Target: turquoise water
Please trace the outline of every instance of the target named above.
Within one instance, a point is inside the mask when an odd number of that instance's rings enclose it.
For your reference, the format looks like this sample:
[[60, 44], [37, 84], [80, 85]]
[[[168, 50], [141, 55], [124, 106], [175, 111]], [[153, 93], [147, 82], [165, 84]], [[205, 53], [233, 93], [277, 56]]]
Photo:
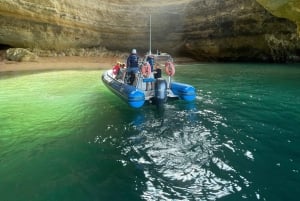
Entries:
[[197, 100], [192, 103], [174, 101], [167, 103], [162, 110], [148, 104], [140, 109], [131, 109], [124, 102], [109, 91], [100, 80], [101, 71], [53, 71], [33, 73], [0, 73], [0, 195], [2, 201], [45, 201], [70, 200], [74, 201], [111, 200], [298, 200], [300, 193], [300, 74], [300, 68], [296, 65], [254, 64], [196, 64], [178, 66], [174, 80], [191, 84], [197, 88]]

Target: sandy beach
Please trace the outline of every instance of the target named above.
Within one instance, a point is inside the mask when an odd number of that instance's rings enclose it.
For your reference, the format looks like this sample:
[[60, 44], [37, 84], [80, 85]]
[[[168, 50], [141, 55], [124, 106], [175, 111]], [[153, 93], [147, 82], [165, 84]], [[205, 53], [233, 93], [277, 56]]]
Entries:
[[62, 57], [40, 57], [37, 62], [21, 62], [9, 61], [4, 59], [0, 60], [0, 72], [24, 71], [41, 70], [52, 70], [81, 69], [108, 69], [112, 67], [116, 62], [120, 60], [120, 58], [112, 57], [90, 57], [70, 56], [66, 56]]
[[[114, 56], [104, 56], [100, 57], [92, 56], [91, 57], [85, 56], [72, 56], [50, 57], [39, 57], [36, 62], [22, 62], [10, 61], [4, 58], [4, 53], [5, 52], [1, 51], [0, 58], [0, 72], [28, 71], [41, 70], [57, 70], [80, 69], [109, 69], [119, 61], [121, 62], [125, 62], [125, 58], [118, 57]], [[174, 58], [176, 62], [174, 63], [190, 63], [195, 62], [193, 59], [187, 58]]]

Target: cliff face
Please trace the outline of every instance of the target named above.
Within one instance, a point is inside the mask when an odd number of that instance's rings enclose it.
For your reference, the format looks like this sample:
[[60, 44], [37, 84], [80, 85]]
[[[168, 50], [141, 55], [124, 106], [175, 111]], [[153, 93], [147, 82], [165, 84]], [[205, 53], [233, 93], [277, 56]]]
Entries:
[[206, 60], [222, 60], [226, 61], [231, 60], [247, 61], [251, 60], [276, 61], [280, 62], [293, 59], [298, 57], [300, 44], [296, 29], [296, 25], [292, 22], [282, 18], [274, 17], [255, 1], [251, 0], [245, 0], [241, 1], [237, 0], [223, 1], [195, 0], [190, 2], [185, 20], [185, 27], [184, 31], [185, 41], [183, 52], [187, 52], [196, 58]]
[[152, 25], [152, 51], [158, 50], [178, 55], [187, 55], [202, 60], [273, 60], [277, 61], [295, 59], [299, 56], [300, 44], [296, 25], [299, 21], [281, 15], [274, 16], [268, 11], [274, 12], [267, 6], [267, 10], [254, 0], [172, 0], [161, 1], [157, 0], [148, 1], [144, 0], [91, 0], [87, 1], [79, 0], [1, 0], [0, 5], [0, 44], [15, 47], [25, 47], [60, 50], [68, 48], [105, 47], [110, 50], [128, 51], [132, 48], [137, 48], [141, 54], [149, 49], [149, 17], [151, 13]]
[[298, 33], [300, 36], [300, 1], [294, 0], [282, 0], [278, 1], [270, 0], [257, 0], [257, 2], [258, 2], [262, 5], [269, 11], [276, 16], [285, 18], [289, 19], [297, 24], [298, 28]]

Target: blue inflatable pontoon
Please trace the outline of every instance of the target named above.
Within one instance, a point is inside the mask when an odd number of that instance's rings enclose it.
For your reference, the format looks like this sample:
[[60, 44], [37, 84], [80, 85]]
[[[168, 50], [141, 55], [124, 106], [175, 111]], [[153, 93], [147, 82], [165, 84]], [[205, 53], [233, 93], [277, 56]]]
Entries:
[[[146, 57], [140, 64], [139, 71], [135, 72], [134, 76], [134, 82], [130, 81], [131, 79], [132, 73], [125, 68], [121, 69], [117, 73], [113, 70], [108, 70], [102, 74], [102, 80], [105, 85], [114, 93], [128, 103], [130, 107], [135, 108], [139, 108], [143, 106], [145, 102], [148, 102], [158, 104], [162, 104], [166, 102], [169, 98], [181, 99], [185, 101], [191, 101], [195, 100], [196, 96], [196, 92], [194, 87], [190, 85], [176, 82], [172, 82], [172, 77], [175, 73], [175, 69], [174, 65], [171, 60], [169, 55], [167, 55], [168, 61], [165, 62], [165, 70], [167, 75], [167, 79], [163, 78], [163, 77], [155, 79], [151, 71], [145, 74], [147, 66], [149, 67], [149, 63], [147, 62]], [[161, 64], [163, 61], [162, 57], [166, 58], [166, 55], [160, 55], [151, 55], [154, 59], [155, 63]]]

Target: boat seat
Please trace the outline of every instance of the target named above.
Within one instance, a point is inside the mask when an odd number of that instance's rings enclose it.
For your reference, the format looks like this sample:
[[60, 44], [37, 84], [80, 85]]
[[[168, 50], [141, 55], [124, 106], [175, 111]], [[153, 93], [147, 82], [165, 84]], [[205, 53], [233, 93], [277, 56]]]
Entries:
[[143, 78], [143, 82], [147, 83], [152, 82], [156, 81], [155, 80], [154, 78]]

